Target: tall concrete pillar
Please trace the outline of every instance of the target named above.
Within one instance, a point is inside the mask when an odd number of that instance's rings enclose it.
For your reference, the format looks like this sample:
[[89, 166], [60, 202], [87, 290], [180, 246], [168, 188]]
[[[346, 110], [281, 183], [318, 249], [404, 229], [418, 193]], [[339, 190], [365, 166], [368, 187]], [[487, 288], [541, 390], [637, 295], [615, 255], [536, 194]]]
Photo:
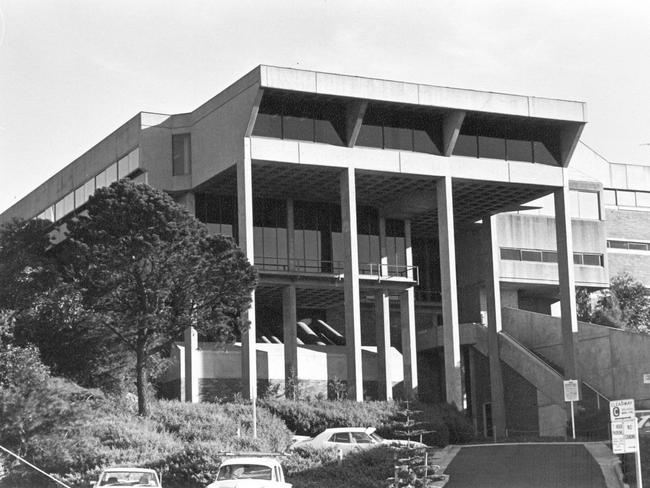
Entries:
[[287, 207], [287, 252], [288, 264], [287, 269], [291, 271], [295, 270], [295, 230], [294, 207], [294, 203], [293, 199], [287, 199], [286, 205]]
[[361, 350], [361, 323], [359, 277], [356, 198], [355, 173], [354, 168], [347, 168], [341, 174], [340, 183], [344, 253], [344, 295], [345, 317], [345, 332], [347, 367], [347, 376], [348, 398], [358, 401], [363, 401], [362, 351]]
[[379, 228], [380, 259], [380, 276], [384, 277], [388, 277], [389, 274], [388, 269], [388, 258], [387, 254], [386, 231], [386, 221], [385, 217], [380, 216], [378, 230]]
[[295, 285], [288, 285], [283, 290], [283, 299], [282, 303], [283, 317], [284, 354], [285, 368], [285, 395], [292, 398], [293, 392], [286, 389], [287, 382], [292, 381], [292, 377], [297, 377], [298, 373], [297, 344], [297, 322], [296, 299], [296, 289]]
[[462, 382], [459, 329], [459, 322], [457, 288], [453, 207], [452, 186], [452, 179], [448, 175], [436, 181], [436, 189], [438, 216], [441, 282], [441, 296], [443, 312], [443, 327], [445, 367], [446, 397], [447, 402], [455, 404], [459, 409], [463, 409]]
[[196, 369], [196, 357], [198, 349], [198, 335], [196, 330], [192, 327], [187, 327], [184, 333], [184, 347], [185, 379], [184, 383], [185, 391], [185, 402], [198, 403], [199, 399], [199, 391], [198, 372]]
[[378, 400], [393, 400], [392, 389], [391, 361], [390, 350], [391, 346], [390, 327], [390, 312], [389, 295], [386, 289], [375, 293], [376, 344], [377, 342], [377, 368]]
[[[250, 143], [248, 138], [245, 143], [245, 158], [237, 163], [237, 187], [238, 209], [239, 245], [244, 252], [250, 263], [254, 265], [253, 216], [252, 171], [252, 165], [250, 155]], [[242, 333], [242, 394], [244, 398], [251, 399], [256, 398], [257, 394], [256, 330], [255, 317], [255, 297], [253, 291], [251, 306], [244, 314], [244, 318], [249, 322], [249, 329]]]
[[488, 353], [490, 376], [491, 408], [494, 435], [501, 438], [506, 436], [506, 421], [503, 378], [499, 348], [499, 333], [502, 329], [500, 282], [500, 251], [497, 237], [496, 216], [486, 216], [483, 220], [482, 228], [485, 259], [484, 278], [486, 294], [488, 337]]
[[575, 335], [578, 331], [578, 325], [576, 311], [572, 232], [569, 202], [569, 193], [568, 174], [565, 168], [563, 187], [554, 191], [556, 233], [558, 260], [562, 337], [564, 353], [564, 374], [566, 379], [579, 379], [577, 365], [575, 349]]
[[[417, 356], [415, 314], [415, 300], [414, 287], [410, 285], [400, 296], [401, 336], [403, 360], [404, 382], [404, 389], [406, 398], [413, 399], [417, 398], [418, 383]], [[410, 220], [406, 219], [404, 222], [405, 236], [405, 250], [406, 274], [409, 279], [413, 280], [414, 278]]]

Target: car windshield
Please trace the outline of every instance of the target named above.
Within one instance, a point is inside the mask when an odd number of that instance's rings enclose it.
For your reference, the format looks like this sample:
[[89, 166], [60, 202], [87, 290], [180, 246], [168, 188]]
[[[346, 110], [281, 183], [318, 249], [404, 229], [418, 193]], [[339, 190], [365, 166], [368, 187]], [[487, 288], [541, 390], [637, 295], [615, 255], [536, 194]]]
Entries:
[[220, 468], [217, 477], [217, 481], [225, 480], [248, 479], [272, 480], [272, 470], [270, 467], [262, 465], [246, 464], [229, 464]]
[[158, 487], [160, 486], [154, 473], [141, 471], [111, 471], [104, 473], [99, 482], [99, 486], [107, 486], [118, 487], [122, 486], [137, 487], [145, 486], [152, 487]]
[[380, 436], [374, 432], [370, 434], [370, 438], [371, 437], [376, 441], [380, 443], [384, 441], [384, 439]]

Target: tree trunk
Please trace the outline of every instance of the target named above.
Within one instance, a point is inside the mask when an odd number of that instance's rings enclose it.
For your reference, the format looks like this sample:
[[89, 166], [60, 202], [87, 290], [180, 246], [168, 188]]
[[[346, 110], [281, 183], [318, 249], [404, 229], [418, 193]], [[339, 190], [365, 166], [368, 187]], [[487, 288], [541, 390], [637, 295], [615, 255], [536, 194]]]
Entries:
[[149, 408], [147, 396], [147, 389], [148, 383], [146, 362], [148, 361], [145, 352], [145, 348], [144, 341], [138, 341], [136, 348], [136, 382], [138, 401], [138, 412], [140, 416], [149, 416]]

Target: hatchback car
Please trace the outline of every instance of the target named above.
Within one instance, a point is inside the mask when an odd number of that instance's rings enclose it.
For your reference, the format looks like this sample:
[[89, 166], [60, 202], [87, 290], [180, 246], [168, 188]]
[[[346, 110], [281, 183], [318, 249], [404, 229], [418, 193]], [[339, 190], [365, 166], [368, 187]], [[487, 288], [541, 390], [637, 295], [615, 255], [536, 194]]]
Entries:
[[140, 487], [161, 488], [161, 482], [157, 472], [151, 469], [127, 467], [112, 467], [104, 470], [100, 475], [99, 480], [93, 485], [96, 487]]

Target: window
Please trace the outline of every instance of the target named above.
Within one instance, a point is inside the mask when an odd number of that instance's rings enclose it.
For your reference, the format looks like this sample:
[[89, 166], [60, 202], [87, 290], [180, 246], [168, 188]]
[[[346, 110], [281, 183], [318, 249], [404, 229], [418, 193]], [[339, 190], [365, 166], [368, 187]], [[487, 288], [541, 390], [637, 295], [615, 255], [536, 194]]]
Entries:
[[354, 443], [361, 444], [369, 444], [373, 442], [369, 435], [364, 432], [350, 432], [351, 435]]
[[607, 205], [616, 205], [616, 192], [615, 190], [611, 190], [605, 189], [603, 192], [604, 204]]
[[634, 191], [625, 191], [617, 190], [617, 204], [620, 206], [636, 206], [636, 199]]
[[639, 251], [646, 251], [650, 250], [650, 243], [644, 242], [625, 241], [615, 240], [607, 240], [607, 247], [613, 249], [621, 249]]
[[172, 174], [175, 176], [191, 174], [191, 134], [187, 133], [177, 134], [172, 135], [172, 157], [173, 161]]
[[[558, 263], [558, 256], [556, 251], [522, 249], [502, 248], [500, 250], [501, 259], [506, 260], [533, 262], [554, 263]], [[576, 252], [573, 256], [573, 260], [575, 265], [599, 266], [603, 266], [603, 255], [601, 254]], [[612, 245], [613, 241], [608, 241], [608, 247], [619, 247]]]
[[341, 432], [333, 434], [330, 438], [328, 442], [341, 443], [350, 443], [350, 439], [349, 434], [348, 432]]
[[572, 218], [592, 219], [596, 220], [600, 218], [599, 200], [599, 196], [597, 192], [582, 191], [576, 190], [570, 190], [570, 212]]

